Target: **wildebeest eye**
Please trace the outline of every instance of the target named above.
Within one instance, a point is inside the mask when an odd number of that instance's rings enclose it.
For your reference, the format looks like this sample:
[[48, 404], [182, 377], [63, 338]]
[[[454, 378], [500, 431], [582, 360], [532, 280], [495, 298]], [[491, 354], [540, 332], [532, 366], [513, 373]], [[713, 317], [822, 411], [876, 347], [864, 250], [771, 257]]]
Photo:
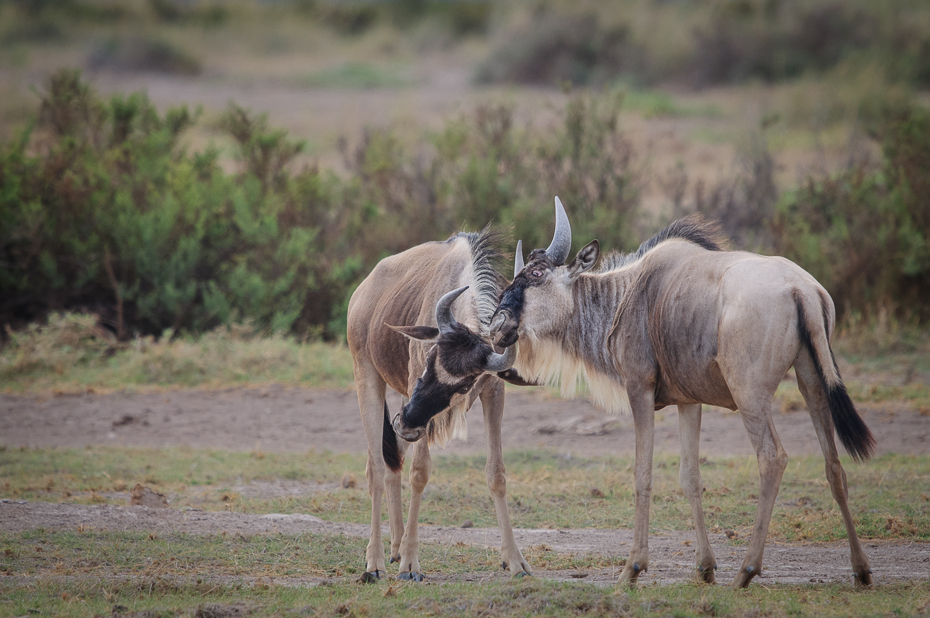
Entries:
[[533, 270], [531, 273], [532, 276], [536, 278], [538, 278], [542, 276], [543, 274], [543, 272], [539, 270]]

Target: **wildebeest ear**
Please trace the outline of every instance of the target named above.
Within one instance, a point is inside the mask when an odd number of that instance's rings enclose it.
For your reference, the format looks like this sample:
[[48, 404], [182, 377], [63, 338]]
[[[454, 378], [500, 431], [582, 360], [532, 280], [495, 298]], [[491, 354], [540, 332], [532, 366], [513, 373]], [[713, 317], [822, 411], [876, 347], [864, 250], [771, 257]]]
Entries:
[[593, 267], [599, 256], [599, 242], [594, 240], [581, 249], [567, 268], [569, 280], [573, 280], [582, 273]]
[[389, 328], [411, 339], [431, 343], [435, 343], [439, 337], [439, 331], [437, 327], [423, 326], [396, 326], [384, 324]]

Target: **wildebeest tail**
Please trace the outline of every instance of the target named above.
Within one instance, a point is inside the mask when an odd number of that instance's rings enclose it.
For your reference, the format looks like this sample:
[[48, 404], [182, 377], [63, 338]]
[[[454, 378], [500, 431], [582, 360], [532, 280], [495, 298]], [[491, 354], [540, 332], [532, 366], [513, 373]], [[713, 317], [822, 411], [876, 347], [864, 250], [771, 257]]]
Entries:
[[403, 462], [402, 456], [398, 447], [397, 436], [395, 431], [390, 421], [387, 403], [385, 401], [384, 406], [384, 416], [382, 442], [382, 448], [383, 458], [387, 467], [396, 472], [401, 470]]
[[827, 334], [827, 311], [823, 310], [824, 317], [822, 325], [814, 321], [809, 321], [801, 294], [796, 290], [793, 294], [797, 309], [799, 333], [803, 344], [811, 356], [820, 382], [824, 390], [836, 432], [847, 452], [857, 461], [862, 461], [870, 458], [875, 446], [874, 436], [857, 411], [850, 397], [839, 373]]

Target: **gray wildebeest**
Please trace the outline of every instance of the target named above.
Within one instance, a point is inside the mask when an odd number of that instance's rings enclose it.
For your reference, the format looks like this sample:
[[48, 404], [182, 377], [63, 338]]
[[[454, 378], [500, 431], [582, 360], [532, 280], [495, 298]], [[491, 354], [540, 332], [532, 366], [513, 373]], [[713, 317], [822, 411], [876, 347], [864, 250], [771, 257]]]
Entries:
[[[354, 292], [349, 303], [347, 337], [352, 356], [360, 410], [368, 443], [367, 481], [372, 501], [371, 535], [366, 554], [365, 582], [380, 579], [386, 570], [381, 535], [381, 498], [386, 491], [391, 541], [391, 563], [399, 561], [399, 578], [423, 580], [418, 559], [417, 520], [422, 494], [430, 476], [430, 444], [444, 445], [449, 439], [466, 434], [465, 413], [478, 398], [483, 406], [488, 449], [486, 475], [501, 532], [503, 565], [514, 575], [530, 574], [530, 568], [515, 543], [506, 498], [506, 482], [500, 435], [504, 401], [504, 379], [520, 383], [510, 370], [516, 350], [499, 355], [487, 341], [489, 323], [506, 280], [492, 269], [496, 236], [487, 229], [480, 233], [460, 233], [443, 242], [428, 242], [382, 260]], [[401, 501], [401, 473], [408, 442], [413, 442], [410, 475], [412, 495], [405, 529]], [[385, 400], [386, 385], [410, 400], [391, 422]]]
[[720, 249], [716, 228], [695, 215], [677, 221], [640, 246], [633, 254], [611, 254], [597, 271], [591, 270], [600, 256], [597, 240], [582, 248], [571, 263], [564, 265], [570, 249], [571, 233], [567, 216], [556, 197], [557, 229], [549, 248], [532, 250], [525, 265], [518, 250], [513, 281], [505, 290], [491, 326], [492, 341], [507, 348], [520, 339], [514, 368], [525, 379], [562, 384], [563, 391], [574, 392], [576, 381], [584, 378], [595, 401], [611, 412], [632, 412], [635, 429], [635, 515], [633, 548], [618, 581], [634, 583], [648, 565], [648, 529], [654, 437], [654, 411], [671, 404], [678, 405], [681, 443], [680, 484], [694, 515], [698, 575], [708, 582], [715, 582], [715, 560], [704, 525], [698, 451], [702, 403], [738, 410], [758, 458], [761, 486], [751, 540], [733, 587], [745, 587], [761, 571], [764, 543], [787, 458], [774, 428], [771, 409], [776, 387], [793, 365], [826, 461], [826, 476], [842, 514], [850, 544], [853, 575], [858, 585], [871, 585], [870, 565], [858, 539], [847, 502], [846, 478], [834, 441], [834, 427], [849, 454], [856, 460], [869, 459], [875, 440], [850, 400], [835, 363], [830, 345], [835, 319], [834, 303], [823, 287], [809, 274], [788, 259]]

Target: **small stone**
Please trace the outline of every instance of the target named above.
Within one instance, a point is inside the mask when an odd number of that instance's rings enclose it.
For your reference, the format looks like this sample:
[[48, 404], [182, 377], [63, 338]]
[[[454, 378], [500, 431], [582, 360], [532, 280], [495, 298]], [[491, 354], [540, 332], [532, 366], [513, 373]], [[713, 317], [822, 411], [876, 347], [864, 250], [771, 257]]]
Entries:
[[466, 520], [465, 522], [461, 524], [461, 528], [470, 528], [474, 527], [474, 523], [470, 520]]

